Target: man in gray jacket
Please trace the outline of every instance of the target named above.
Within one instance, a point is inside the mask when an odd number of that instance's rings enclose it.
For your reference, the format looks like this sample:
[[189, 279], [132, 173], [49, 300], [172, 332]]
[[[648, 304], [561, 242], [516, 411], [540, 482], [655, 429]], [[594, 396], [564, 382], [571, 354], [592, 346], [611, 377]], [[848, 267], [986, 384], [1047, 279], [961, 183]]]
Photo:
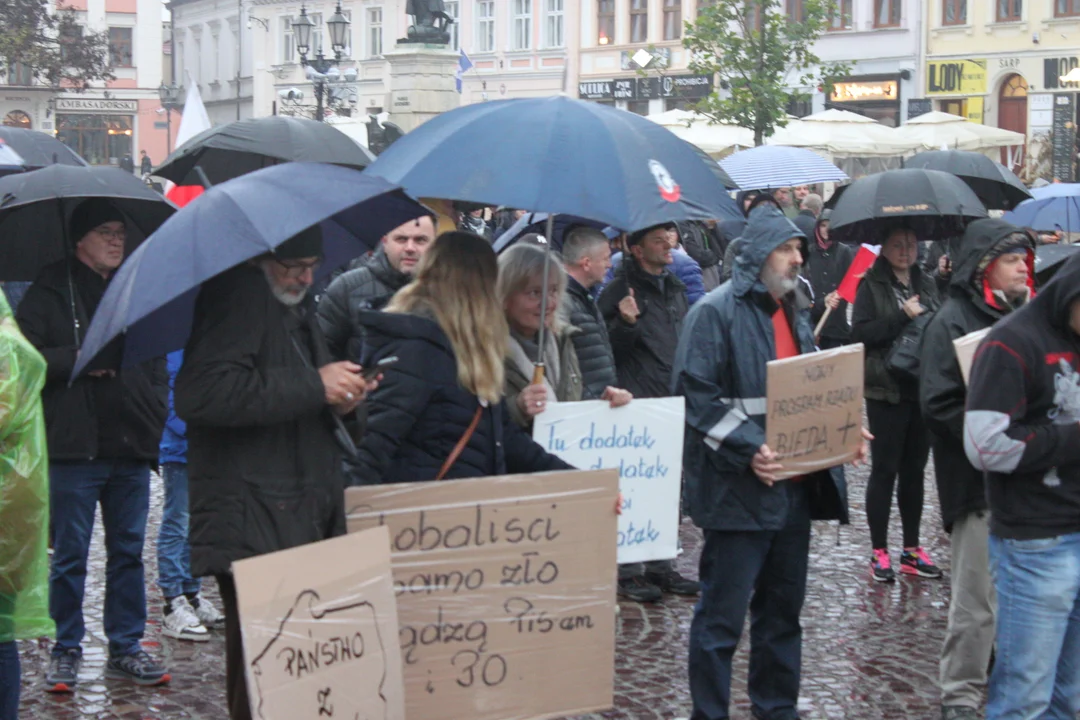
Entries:
[[348, 359], [347, 345], [350, 339], [359, 336], [360, 330], [356, 317], [361, 310], [381, 309], [397, 291], [410, 282], [420, 259], [435, 239], [435, 226], [432, 216], [423, 216], [402, 224], [383, 237], [379, 247], [374, 254], [361, 260], [356, 266], [339, 276], [330, 285], [318, 304], [318, 319], [332, 357], [336, 360]]
[[801, 609], [805, 595], [811, 519], [837, 519], [847, 523], [846, 488], [840, 475], [826, 470], [794, 481], [775, 482], [782, 467], [765, 441], [766, 366], [769, 361], [816, 351], [806, 314], [795, 309], [795, 297], [805, 237], [776, 207], [767, 205], [751, 210], [732, 280], [695, 305], [687, 316], [679, 342], [672, 379], [673, 392], [686, 398], [685, 472], [689, 510], [695, 524], [704, 530], [704, 543], [700, 563], [701, 599], [696, 608], [690, 631], [689, 670], [694, 720], [719, 720], [729, 718], [732, 661], [748, 608], [752, 617], [749, 686], [753, 716], [765, 720], [796, 720], [801, 668]]

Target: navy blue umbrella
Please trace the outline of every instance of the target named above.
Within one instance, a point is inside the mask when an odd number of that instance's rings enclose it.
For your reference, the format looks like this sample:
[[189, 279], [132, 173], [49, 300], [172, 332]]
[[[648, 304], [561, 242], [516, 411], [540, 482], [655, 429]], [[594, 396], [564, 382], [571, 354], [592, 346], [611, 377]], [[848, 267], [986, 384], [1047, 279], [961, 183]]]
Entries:
[[467, 105], [435, 117], [395, 142], [365, 171], [402, 185], [411, 195], [504, 206], [588, 218], [607, 225], [633, 230], [667, 222], [682, 220], [731, 219], [742, 217], [722, 182], [702, 161], [695, 149], [663, 127], [636, 114], [562, 96], [504, 100]]
[[302, 230], [319, 222], [323, 233], [325, 258], [320, 270], [325, 273], [372, 248], [386, 232], [429, 211], [387, 181], [346, 168], [322, 164], [290, 163], [260, 170], [211, 188], [167, 221], [125, 261], [110, 284], [89, 326], [73, 378], [115, 337], [126, 332], [124, 364], [129, 365], [182, 348], [190, 334], [196, 297], [201, 284], [209, 279], [248, 260], [263, 255]]
[[1061, 230], [1069, 233], [1080, 232], [1080, 183], [1054, 183], [1031, 191], [1033, 199], [1022, 202], [1011, 211], [1004, 215], [1003, 219], [1017, 225], [1043, 231]]

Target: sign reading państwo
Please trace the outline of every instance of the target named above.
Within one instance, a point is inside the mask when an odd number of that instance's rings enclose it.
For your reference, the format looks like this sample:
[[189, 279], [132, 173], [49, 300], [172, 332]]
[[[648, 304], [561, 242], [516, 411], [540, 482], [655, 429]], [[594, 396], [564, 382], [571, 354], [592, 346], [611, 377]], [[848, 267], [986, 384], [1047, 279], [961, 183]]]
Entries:
[[620, 564], [674, 558], [678, 551], [679, 510], [685, 414], [683, 397], [652, 399], [636, 399], [626, 406], [612, 409], [607, 401], [589, 401], [554, 404], [534, 419], [533, 437], [536, 442], [575, 467], [586, 469], [618, 469], [623, 502], [618, 531], [618, 560]]
[[785, 467], [779, 478], [790, 478], [843, 464], [855, 458], [862, 444], [861, 424], [864, 383], [864, 348], [861, 343], [835, 349], [806, 354], [767, 363], [767, 394], [766, 445], [779, 456], [777, 461]]

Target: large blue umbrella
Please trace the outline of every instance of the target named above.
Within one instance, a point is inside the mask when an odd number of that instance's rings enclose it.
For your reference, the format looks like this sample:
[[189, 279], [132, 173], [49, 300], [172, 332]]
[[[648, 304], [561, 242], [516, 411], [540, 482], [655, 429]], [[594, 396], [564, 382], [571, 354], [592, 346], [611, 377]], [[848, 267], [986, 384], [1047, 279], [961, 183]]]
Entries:
[[721, 168], [743, 189], [768, 189], [794, 186], [820, 182], [843, 182], [849, 179], [845, 173], [829, 161], [811, 150], [805, 148], [782, 146], [761, 146], [733, 153], [720, 161]]
[[373, 247], [386, 232], [429, 211], [382, 178], [364, 176], [352, 169], [322, 164], [290, 163], [260, 170], [215, 186], [168, 220], [125, 261], [110, 284], [90, 324], [73, 378], [114, 338], [126, 332], [124, 364], [129, 365], [182, 348], [190, 334], [196, 297], [201, 284], [222, 272], [268, 252], [305, 228], [320, 222], [324, 240], [323, 274]]
[[467, 105], [438, 116], [396, 141], [365, 171], [401, 185], [412, 195], [472, 202], [589, 218], [605, 224], [632, 230], [677, 220], [735, 219], [741, 215], [718, 176], [706, 166], [694, 148], [663, 127], [633, 113], [561, 96], [505, 100]]
[[1055, 183], [1031, 190], [1032, 199], [1021, 203], [1012, 211], [1005, 213], [1003, 219], [1016, 225], [1044, 231], [1060, 230], [1071, 233], [1080, 231], [1080, 183]]

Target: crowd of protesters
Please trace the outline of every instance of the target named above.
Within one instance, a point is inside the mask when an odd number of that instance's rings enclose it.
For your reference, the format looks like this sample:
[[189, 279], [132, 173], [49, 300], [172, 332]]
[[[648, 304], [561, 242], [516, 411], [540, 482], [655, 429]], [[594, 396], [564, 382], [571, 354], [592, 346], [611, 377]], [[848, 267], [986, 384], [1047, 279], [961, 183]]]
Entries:
[[[124, 368], [121, 337], [69, 383], [84, 331], [124, 256], [125, 218], [106, 200], [86, 200], [70, 217], [73, 259], [47, 268], [19, 301], [15, 322], [0, 299], [0, 352], [18, 372], [0, 376], [0, 453], [28, 453], [32, 462], [4, 476], [4, 494], [25, 495], [24, 533], [0, 537], [0, 571], [11, 556], [22, 558], [21, 573], [0, 572], [0, 719], [17, 717], [19, 681], [14, 639], [57, 633], [43, 687], [58, 694], [76, 691], [82, 655], [87, 558], [97, 506], [105, 527], [107, 676], [150, 686], [170, 682], [168, 669], [141, 646], [148, 615], [143, 558], [152, 468], [160, 468], [166, 493], [157, 549], [164, 635], [180, 641], [203, 641], [219, 627], [225, 635], [229, 716], [250, 718], [232, 561], [344, 534], [343, 487], [568, 469], [531, 439], [532, 420], [552, 404], [594, 399], [632, 408], [633, 399], [679, 395], [686, 399], [684, 507], [705, 536], [698, 580], [682, 577], [668, 560], [618, 567], [618, 594], [631, 602], [662, 602], [665, 594], [700, 596], [690, 629], [689, 670], [694, 720], [729, 718], [733, 658], [748, 612], [751, 618], [749, 692], [755, 719], [795, 720], [801, 676], [801, 611], [806, 592], [811, 520], [848, 521], [847, 488], [842, 466], [781, 483], [782, 463], [765, 442], [766, 363], [855, 342], [864, 343], [870, 474], [866, 492], [870, 578], [896, 581], [887, 531], [895, 493], [902, 523], [899, 573], [933, 580], [944, 575], [919, 542], [926, 466], [932, 447], [944, 526], [952, 534], [951, 605], [940, 670], [943, 720], [977, 718], [990, 666], [988, 718], [1076, 720], [1080, 697], [1080, 260], [1071, 260], [1045, 290], [1033, 287], [1034, 235], [999, 220], [976, 220], [949, 253], [930, 250], [906, 227], [889, 231], [850, 308], [836, 291], [854, 261], [854, 250], [831, 239], [822, 197], [804, 187], [740, 193], [743, 221], [670, 223], [619, 234], [580, 224], [556, 239], [527, 236], [497, 256], [491, 241], [522, 215], [508, 210], [490, 225], [483, 209], [463, 208], [457, 230], [436, 235], [437, 217], [421, 216], [389, 232], [378, 247], [315, 293], [324, 240], [317, 226], [204, 284], [196, 304], [192, 334], [183, 352]], [[917, 328], [923, 339], [921, 368], [901, 374], [889, 362], [892, 347]], [[966, 386], [952, 347], [954, 339], [991, 327]], [[220, 612], [202, 595], [200, 578], [213, 576], [221, 595]]]

